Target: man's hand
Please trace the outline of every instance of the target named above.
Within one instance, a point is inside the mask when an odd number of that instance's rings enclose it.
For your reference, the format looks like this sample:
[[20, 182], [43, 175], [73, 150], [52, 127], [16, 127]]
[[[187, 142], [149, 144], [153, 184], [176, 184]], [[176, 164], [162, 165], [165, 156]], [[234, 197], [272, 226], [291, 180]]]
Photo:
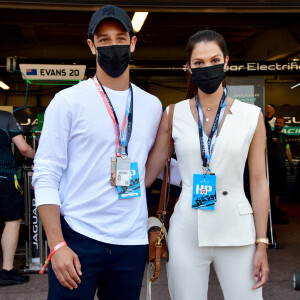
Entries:
[[251, 288], [256, 289], [262, 286], [266, 283], [268, 279], [269, 269], [268, 260], [267, 258], [266, 245], [261, 243], [257, 245], [257, 247], [256, 252], [254, 258], [254, 277], [256, 284]]
[[71, 290], [76, 289], [81, 282], [79, 276], [83, 275], [81, 274], [81, 265], [79, 261], [78, 257], [68, 246], [64, 246], [58, 250], [54, 253], [51, 259], [51, 265], [54, 272], [61, 285]]

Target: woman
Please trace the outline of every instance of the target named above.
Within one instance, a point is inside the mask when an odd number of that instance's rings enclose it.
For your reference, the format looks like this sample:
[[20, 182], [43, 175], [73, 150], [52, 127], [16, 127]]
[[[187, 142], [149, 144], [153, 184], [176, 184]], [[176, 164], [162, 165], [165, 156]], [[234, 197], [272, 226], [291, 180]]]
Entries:
[[[167, 266], [169, 290], [173, 300], [202, 300], [207, 298], [207, 294], [210, 265], [212, 263], [218, 277], [225, 299], [234, 300], [252, 300], [263, 299], [261, 286], [266, 283], [269, 270], [266, 250], [268, 243], [266, 236], [268, 213], [268, 189], [265, 166], [265, 130], [263, 116], [258, 107], [235, 100], [227, 96], [227, 90], [221, 85], [229, 59], [224, 38], [219, 34], [209, 29], [192, 35], [187, 44], [188, 67], [192, 81], [197, 90], [188, 99], [175, 104], [173, 120], [173, 136], [179, 169], [182, 179], [182, 191], [171, 218], [168, 237], [169, 259]], [[168, 139], [167, 111], [163, 116], [156, 141], [147, 162], [146, 185], [150, 186], [161, 170], [165, 161]], [[250, 185], [252, 209], [244, 193], [243, 184], [243, 174], [246, 158], [249, 162]], [[188, 91], [193, 93], [193, 87], [190, 83]]]

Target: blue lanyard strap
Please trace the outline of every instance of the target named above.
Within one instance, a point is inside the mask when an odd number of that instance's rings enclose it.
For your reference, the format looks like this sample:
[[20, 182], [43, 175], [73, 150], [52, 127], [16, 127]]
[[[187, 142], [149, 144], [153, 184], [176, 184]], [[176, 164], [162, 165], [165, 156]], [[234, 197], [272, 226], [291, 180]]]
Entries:
[[106, 99], [102, 100], [107, 100], [108, 103], [110, 107], [114, 117], [119, 137], [118, 138], [120, 142], [121, 149], [117, 149], [117, 155], [119, 151], [122, 156], [127, 156], [128, 154], [128, 146], [132, 131], [133, 115], [133, 92], [132, 87], [130, 82], [130, 93], [129, 93], [127, 98], [125, 114], [123, 122], [121, 128], [120, 127], [118, 119], [112, 104], [105, 90], [96, 75], [95, 76], [96, 78], [101, 87], [105, 94]]
[[199, 100], [198, 93], [195, 97], [196, 101], [196, 105], [198, 113], [198, 127], [199, 131], [200, 149], [202, 159], [203, 163], [203, 167], [207, 168], [209, 171], [209, 165], [217, 135], [217, 131], [225, 111], [226, 103], [227, 90], [228, 89], [224, 88], [223, 94], [219, 104], [218, 110], [213, 124], [212, 129], [207, 140], [207, 143], [204, 139], [204, 137], [205, 133], [203, 127], [203, 113]]

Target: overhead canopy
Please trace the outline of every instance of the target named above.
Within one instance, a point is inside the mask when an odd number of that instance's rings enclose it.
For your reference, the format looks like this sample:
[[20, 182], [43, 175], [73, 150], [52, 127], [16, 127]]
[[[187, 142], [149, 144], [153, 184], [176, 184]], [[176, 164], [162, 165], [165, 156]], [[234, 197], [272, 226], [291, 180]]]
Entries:
[[[133, 62], [137, 64], [150, 67], [164, 65], [172, 67], [181, 67], [185, 62], [186, 58], [184, 50], [189, 36], [200, 30], [209, 28], [221, 32], [227, 41], [231, 61], [251, 61], [290, 60], [300, 58], [300, 2], [295, 0], [276, 1], [246, 0], [239, 1], [219, 0], [211, 1], [207, 0], [187, 1], [183, 0], [167, 1], [150, 0], [132, 1], [118, 0], [117, 4], [125, 9], [132, 18], [134, 11], [146, 11], [150, 12], [141, 30], [137, 35], [138, 40], [136, 50], [132, 56]], [[49, 64], [54, 63], [74, 63], [95, 66], [95, 60], [86, 43], [88, 25], [92, 12], [103, 5], [113, 3], [110, 1], [84, 0], [22, 0], [0, 1], [0, 66], [5, 66], [5, 61], [8, 56], [18, 56], [20, 62]], [[0, 68], [0, 77], [6, 69]]]

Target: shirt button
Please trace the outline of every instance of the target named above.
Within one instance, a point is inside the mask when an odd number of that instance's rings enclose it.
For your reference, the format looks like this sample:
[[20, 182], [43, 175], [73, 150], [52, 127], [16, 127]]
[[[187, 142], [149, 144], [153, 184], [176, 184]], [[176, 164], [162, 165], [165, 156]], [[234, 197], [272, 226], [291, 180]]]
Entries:
[[225, 196], [229, 193], [227, 191], [223, 191], [223, 195]]

